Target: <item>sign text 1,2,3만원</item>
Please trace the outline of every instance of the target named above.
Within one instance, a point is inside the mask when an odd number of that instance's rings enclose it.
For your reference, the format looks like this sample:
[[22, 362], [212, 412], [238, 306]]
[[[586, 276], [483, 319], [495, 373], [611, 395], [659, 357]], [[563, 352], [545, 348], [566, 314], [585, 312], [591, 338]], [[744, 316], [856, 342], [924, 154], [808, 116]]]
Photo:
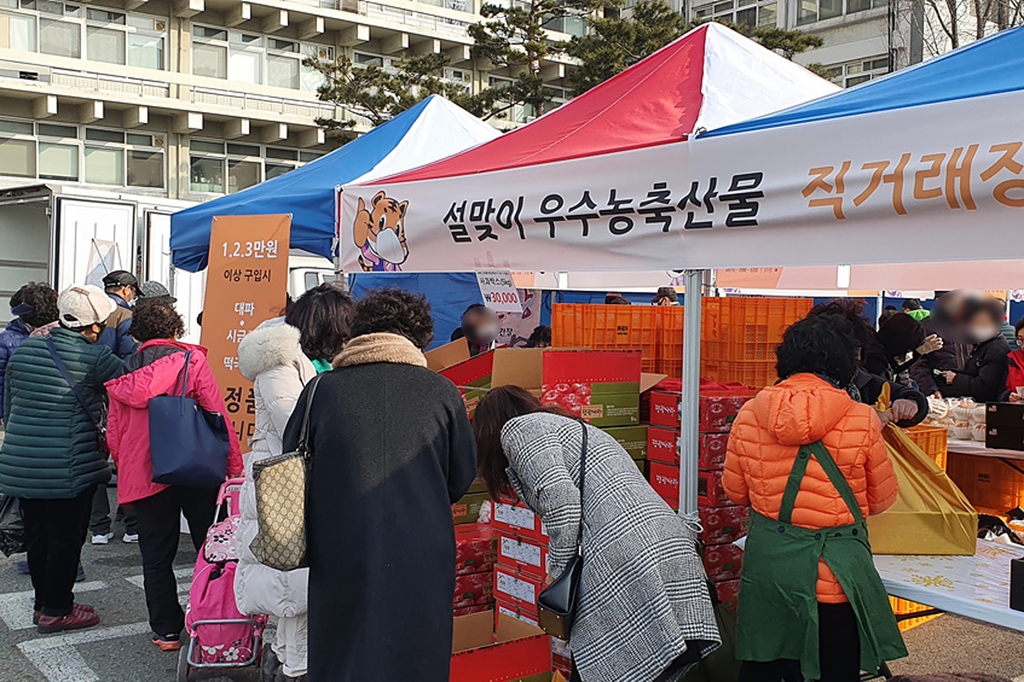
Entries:
[[246, 241], [222, 242], [223, 256], [226, 258], [238, 258], [275, 259], [278, 255], [278, 240], [257, 240], [255, 241]]

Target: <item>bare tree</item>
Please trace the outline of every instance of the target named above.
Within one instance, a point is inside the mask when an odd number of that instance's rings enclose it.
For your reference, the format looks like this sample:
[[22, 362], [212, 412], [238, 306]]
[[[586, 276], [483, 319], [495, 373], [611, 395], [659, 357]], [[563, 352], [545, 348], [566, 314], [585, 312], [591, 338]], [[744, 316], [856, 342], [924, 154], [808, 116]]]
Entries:
[[923, 25], [921, 29], [925, 58], [935, 56], [1008, 28], [1024, 24], [1024, 0], [924, 0]]

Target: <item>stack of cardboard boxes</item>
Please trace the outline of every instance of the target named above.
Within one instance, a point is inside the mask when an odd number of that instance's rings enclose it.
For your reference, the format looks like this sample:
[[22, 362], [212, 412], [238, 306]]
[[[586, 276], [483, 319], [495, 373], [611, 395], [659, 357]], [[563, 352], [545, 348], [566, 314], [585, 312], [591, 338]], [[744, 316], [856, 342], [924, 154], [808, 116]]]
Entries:
[[455, 525], [456, 547], [456, 583], [453, 606], [455, 616], [461, 616], [488, 610], [494, 609], [493, 572], [497, 554], [496, 544], [497, 538], [490, 525], [478, 523]]
[[[716, 585], [721, 602], [734, 606], [737, 601], [742, 552], [733, 542], [747, 533], [748, 508], [733, 505], [725, 493], [722, 483], [723, 471], [730, 429], [741, 407], [755, 395], [754, 391], [736, 387], [710, 387], [702, 390], [700, 398], [700, 424], [698, 466], [698, 507], [703, 530], [701, 536], [704, 546], [704, 563], [708, 576]], [[645, 394], [643, 400], [643, 417], [648, 423], [648, 473], [652, 488], [676, 510], [679, 503], [680, 440], [680, 393], [676, 390], [659, 390], [670, 385], [666, 381], [660, 387]]]

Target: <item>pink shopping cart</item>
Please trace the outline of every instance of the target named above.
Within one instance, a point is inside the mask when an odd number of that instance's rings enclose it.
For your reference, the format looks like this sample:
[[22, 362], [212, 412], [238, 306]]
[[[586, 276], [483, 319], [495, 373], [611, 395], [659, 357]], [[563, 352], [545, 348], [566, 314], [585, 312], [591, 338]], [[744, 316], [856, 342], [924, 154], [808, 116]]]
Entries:
[[222, 485], [218, 498], [217, 522], [210, 528], [196, 561], [186, 614], [186, 627], [189, 637], [189, 644], [180, 650], [177, 671], [177, 682], [187, 682], [192, 669], [203, 670], [246, 667], [257, 663], [261, 657], [266, 616], [247, 616], [240, 613], [236, 606], [234, 594], [234, 579], [238, 561], [235, 537], [240, 516], [239, 501], [242, 479], [230, 479]]

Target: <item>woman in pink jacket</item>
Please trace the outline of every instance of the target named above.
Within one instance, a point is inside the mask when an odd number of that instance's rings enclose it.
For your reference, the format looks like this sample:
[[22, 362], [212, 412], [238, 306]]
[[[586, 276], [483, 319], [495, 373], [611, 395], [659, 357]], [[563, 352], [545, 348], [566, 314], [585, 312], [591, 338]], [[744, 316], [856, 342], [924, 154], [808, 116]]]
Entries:
[[[193, 544], [198, 551], [214, 518], [218, 489], [161, 485], [153, 482], [148, 419], [148, 403], [151, 398], [181, 390], [176, 385], [182, 372], [187, 352], [191, 352], [186, 391], [205, 410], [222, 413], [227, 424], [231, 422], [217, 382], [207, 362], [205, 348], [176, 341], [184, 332], [183, 321], [172, 305], [158, 301], [139, 303], [134, 311], [130, 334], [143, 345], [126, 362], [126, 374], [106, 384], [110, 400], [107, 437], [111, 453], [118, 470], [118, 504], [133, 504], [138, 520], [139, 545], [143, 560], [144, 584], [153, 643], [166, 652], [180, 649], [180, 634], [184, 626], [184, 614], [178, 601], [177, 588], [172, 566], [178, 547], [181, 513], [187, 518]], [[230, 448], [227, 468], [229, 477], [241, 476], [244, 469], [235, 430], [229, 428]]]

